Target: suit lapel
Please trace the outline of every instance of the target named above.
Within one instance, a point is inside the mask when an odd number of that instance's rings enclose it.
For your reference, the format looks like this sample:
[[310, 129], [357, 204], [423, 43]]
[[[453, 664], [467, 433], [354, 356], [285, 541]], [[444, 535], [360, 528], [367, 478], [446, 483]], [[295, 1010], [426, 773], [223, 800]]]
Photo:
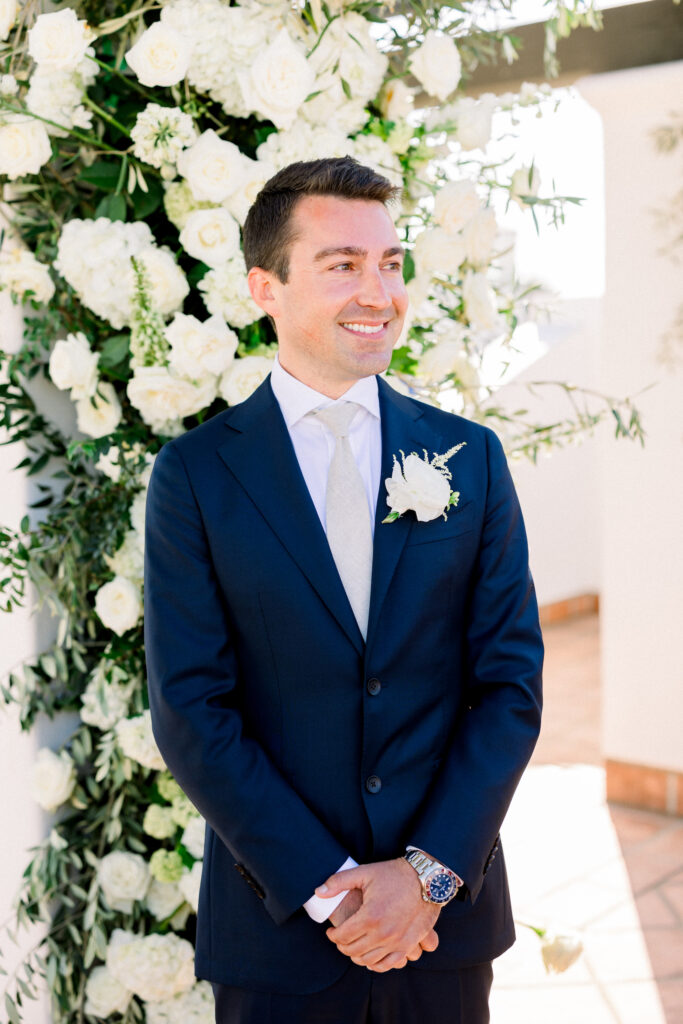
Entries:
[[268, 378], [246, 402], [236, 407], [226, 423], [230, 437], [218, 447], [218, 454], [247, 493], [359, 652], [363, 652], [363, 640], [330, 551], [326, 536], [302, 474], [280, 409]]
[[400, 459], [400, 450], [406, 455], [413, 451], [421, 454], [423, 450], [438, 451], [442, 438], [433, 434], [422, 421], [423, 411], [420, 406], [402, 396], [382, 379], [378, 378], [381, 419], [382, 449], [381, 471], [375, 521], [371, 594], [367, 638], [367, 646], [371, 644], [383, 604], [397, 565], [414, 521], [414, 516], [409, 512], [389, 524], [381, 523], [390, 510], [387, 504], [385, 480], [393, 472], [393, 455]]

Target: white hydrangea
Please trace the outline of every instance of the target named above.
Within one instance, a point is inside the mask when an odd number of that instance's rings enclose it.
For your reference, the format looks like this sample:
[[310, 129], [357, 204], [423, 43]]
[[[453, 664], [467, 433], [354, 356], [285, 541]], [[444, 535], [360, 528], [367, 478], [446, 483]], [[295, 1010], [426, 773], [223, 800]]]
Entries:
[[95, 609], [98, 616], [104, 625], [120, 636], [137, 624], [142, 614], [142, 602], [140, 588], [134, 581], [122, 576], [117, 576], [111, 581], [106, 583], [97, 590], [95, 597]]
[[137, 367], [127, 386], [127, 394], [132, 405], [137, 408], [144, 421], [150, 425], [156, 433], [165, 433], [162, 427], [170, 421], [179, 421], [210, 406], [216, 396], [216, 378], [210, 374], [196, 383], [175, 375], [165, 366]]
[[466, 178], [449, 182], [441, 187], [436, 194], [434, 206], [434, 218], [437, 224], [450, 232], [456, 232], [464, 227], [469, 220], [481, 207], [481, 202], [477, 193], [474, 180]]
[[142, 937], [115, 928], [108, 946], [106, 965], [113, 976], [146, 1002], [160, 1002], [192, 988], [195, 980], [193, 947], [188, 941], [171, 934], [154, 934]]
[[266, 378], [272, 369], [273, 359], [262, 356], [252, 355], [246, 355], [234, 361], [230, 368], [221, 379], [219, 386], [219, 393], [230, 406], [246, 400]]
[[190, 213], [180, 234], [180, 243], [189, 255], [211, 267], [218, 266], [240, 253], [240, 233], [238, 223], [224, 207], [199, 210]]
[[187, 992], [176, 996], [172, 999], [157, 1003], [147, 1003], [145, 1008], [147, 1024], [214, 1024], [215, 1016], [215, 1001], [210, 982], [200, 981]]
[[453, 104], [449, 106], [447, 116], [456, 122], [456, 129], [452, 136], [464, 150], [484, 149], [490, 140], [491, 136], [493, 112], [495, 108], [496, 98], [493, 94], [485, 94], [476, 99], [471, 97], [461, 97]]
[[462, 238], [447, 231], [441, 227], [437, 227], [424, 230], [417, 236], [413, 250], [413, 256], [418, 275], [422, 276], [447, 275], [456, 277], [459, 269], [465, 258], [465, 247]]
[[204, 852], [204, 846], [206, 830], [206, 822], [199, 815], [190, 819], [183, 833], [181, 842], [192, 856], [198, 859], [202, 859]]
[[134, 902], [144, 898], [150, 881], [149, 868], [146, 862], [140, 855], [126, 851], [113, 851], [100, 859], [96, 874], [98, 883], [105, 901], [110, 909], [124, 913], [131, 913]]
[[282, 27], [275, 38], [262, 50], [257, 53], [248, 69], [238, 71], [237, 76], [247, 108], [261, 117], [271, 120], [279, 130], [291, 127], [302, 104], [314, 87], [315, 73], [313, 66], [308, 62], [302, 45], [291, 37], [286, 28]]
[[74, 401], [94, 394], [98, 381], [98, 353], [91, 350], [90, 343], [84, 332], [68, 333], [66, 339], [57, 339], [50, 355], [48, 364], [49, 374], [55, 386], [61, 390], [71, 390], [71, 396]]
[[235, 328], [242, 328], [265, 316], [264, 312], [252, 299], [247, 280], [247, 273], [242, 253], [222, 265], [209, 271], [198, 284], [198, 290], [202, 292], [204, 304], [211, 315], [220, 316]]
[[145, 904], [150, 913], [158, 920], [165, 920], [173, 915], [186, 900], [177, 883], [169, 882], [163, 882], [153, 878], [145, 896]]
[[409, 63], [410, 70], [428, 93], [443, 102], [454, 90], [460, 80], [462, 70], [460, 57], [456, 44], [450, 36], [442, 34], [434, 29], [429, 29], [424, 36], [424, 40], [412, 54]]
[[[353, 154], [360, 163], [370, 167], [388, 179], [395, 185], [402, 186], [403, 182], [403, 176], [400, 162], [387, 143], [374, 134], [365, 134], [357, 137], [353, 143]], [[397, 207], [389, 208], [389, 212], [397, 212]]]
[[151, 302], [161, 315], [165, 317], [169, 316], [182, 306], [183, 302], [189, 291], [189, 285], [183, 272], [177, 264], [171, 251], [166, 247], [149, 246], [141, 250], [138, 255], [145, 267], [149, 284]]
[[289, 130], [270, 133], [268, 137], [257, 149], [257, 160], [266, 162], [277, 171], [297, 160], [307, 161], [326, 157], [345, 156], [353, 153], [354, 143], [341, 131], [336, 127], [314, 126], [301, 118]]
[[[11, 97], [17, 95], [19, 86], [16, 78], [11, 74], [0, 75], [0, 96]], [[0, 1], [0, 18], [1, 16], [2, 3]]]
[[0, 128], [0, 175], [6, 175], [10, 181], [27, 174], [36, 174], [51, 157], [51, 145], [45, 126], [38, 120], [20, 113], [5, 113]]
[[110, 382], [99, 381], [95, 394], [75, 401], [78, 430], [92, 437], [101, 437], [110, 434], [119, 424], [122, 414], [121, 406], [114, 387]]
[[203, 865], [203, 860], [196, 860], [189, 872], [185, 872], [179, 881], [178, 886], [185, 899], [196, 914], [198, 908], [199, 896]]
[[60, 71], [73, 71], [79, 66], [89, 45], [96, 36], [85, 20], [79, 20], [74, 10], [67, 8], [58, 12], [38, 15], [34, 24], [28, 33], [28, 52], [41, 70]]
[[94, 53], [93, 47], [88, 47], [86, 55], [74, 70], [54, 70], [40, 66], [31, 75], [26, 100], [27, 108], [39, 117], [55, 123], [45, 125], [48, 134], [58, 137], [66, 137], [72, 128], [91, 128], [93, 113], [82, 102], [85, 91], [95, 79], [99, 70], [97, 65], [90, 58]]
[[141, 714], [127, 719], [120, 719], [115, 727], [115, 731], [119, 746], [125, 756], [147, 768], [158, 770], [162, 770], [166, 767], [153, 735], [151, 721], [151, 712], [147, 710]]
[[100, 965], [92, 969], [88, 977], [85, 988], [86, 1001], [84, 1008], [84, 1014], [101, 1018], [106, 1018], [115, 1013], [125, 1014], [133, 992], [113, 976], [105, 966]]
[[229, 367], [237, 350], [238, 338], [221, 317], [214, 315], [202, 323], [194, 316], [178, 313], [165, 329], [166, 337], [171, 347], [169, 362], [170, 368], [177, 373], [190, 379], [201, 378], [208, 374], [220, 375]]
[[215, 208], [215, 204], [208, 201], [201, 201], [195, 199], [187, 181], [182, 180], [171, 182], [165, 182], [164, 207], [167, 217], [180, 231], [184, 226], [190, 213], [198, 209], [206, 209]]
[[196, 200], [220, 203], [237, 190], [242, 187], [245, 176], [245, 168], [243, 156], [235, 144], [221, 138], [210, 128], [202, 133], [194, 144], [182, 152], [178, 158], [178, 170], [187, 181], [193, 196]]
[[53, 811], [70, 798], [76, 783], [76, 771], [74, 762], [65, 750], [57, 754], [48, 748], [41, 748], [38, 752], [33, 766], [31, 778], [31, 793], [34, 800], [46, 811]]
[[465, 315], [474, 328], [491, 329], [499, 326], [499, 316], [496, 304], [495, 294], [485, 274], [478, 272], [468, 271], [463, 282], [463, 295]]
[[104, 553], [103, 557], [109, 569], [117, 576], [125, 577], [141, 585], [143, 579], [144, 563], [143, 557], [144, 553], [144, 535], [134, 528], [127, 531], [122, 543], [112, 556]]
[[175, 85], [184, 79], [189, 67], [191, 46], [186, 36], [172, 28], [167, 23], [160, 21], [154, 23], [142, 33], [132, 48], [126, 52], [126, 62], [142, 84], [150, 87]]
[[105, 731], [110, 729], [128, 713], [131, 697], [138, 684], [138, 680], [129, 678], [125, 672], [116, 665], [103, 660], [93, 671], [81, 696], [81, 719], [87, 724]]
[[138, 114], [130, 136], [134, 143], [133, 152], [136, 157], [152, 166], [161, 169], [163, 177], [169, 178], [175, 176], [178, 157], [183, 150], [194, 143], [198, 136], [191, 116], [176, 107], [165, 107], [155, 103], [150, 103]]
[[48, 270], [47, 266], [39, 262], [31, 251], [18, 245], [0, 251], [0, 288], [7, 288], [12, 292], [21, 297], [30, 291], [37, 302], [46, 303], [54, 296], [55, 287]]
[[479, 268], [486, 266], [492, 257], [498, 230], [494, 209], [490, 206], [481, 209], [470, 219], [462, 230], [462, 234], [468, 262], [472, 265]]
[[[130, 518], [134, 533], [140, 538], [144, 538], [145, 526], [146, 498], [146, 490], [141, 490], [135, 496], [131, 504], [129, 512]], [[143, 540], [139, 539], [137, 543], [144, 544]]]
[[151, 804], [147, 809], [143, 821], [143, 830], [149, 835], [160, 840], [171, 838], [175, 833], [178, 827], [172, 815], [172, 808], [169, 806], [163, 806], [156, 804]]

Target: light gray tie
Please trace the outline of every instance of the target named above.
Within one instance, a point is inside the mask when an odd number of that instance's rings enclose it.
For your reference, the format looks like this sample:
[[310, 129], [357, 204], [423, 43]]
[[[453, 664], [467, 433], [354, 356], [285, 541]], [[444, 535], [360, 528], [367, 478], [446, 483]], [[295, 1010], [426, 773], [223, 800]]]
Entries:
[[335, 438], [335, 447], [329, 469], [326, 493], [326, 530], [328, 543], [348, 598], [364, 639], [366, 639], [370, 594], [373, 547], [371, 523], [366, 490], [351, 449], [348, 437], [349, 427], [359, 407], [358, 403], [342, 402], [311, 413], [328, 428]]

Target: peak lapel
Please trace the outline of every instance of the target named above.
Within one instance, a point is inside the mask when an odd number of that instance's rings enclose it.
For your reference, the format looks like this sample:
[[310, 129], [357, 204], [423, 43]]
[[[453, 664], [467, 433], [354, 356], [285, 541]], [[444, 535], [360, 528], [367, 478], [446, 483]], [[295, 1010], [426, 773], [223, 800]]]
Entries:
[[226, 423], [230, 436], [218, 449], [218, 454], [249, 496], [356, 648], [362, 654], [363, 640], [330, 551], [326, 536], [302, 474], [280, 409], [267, 379], [247, 401], [238, 407]]

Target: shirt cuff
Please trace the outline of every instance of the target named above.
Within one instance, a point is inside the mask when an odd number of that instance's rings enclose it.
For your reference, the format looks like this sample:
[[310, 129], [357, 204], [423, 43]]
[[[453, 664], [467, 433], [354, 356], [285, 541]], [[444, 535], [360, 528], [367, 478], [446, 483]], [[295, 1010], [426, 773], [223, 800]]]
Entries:
[[[302, 905], [310, 917], [316, 922], [321, 923], [328, 919], [333, 912], [339, 905], [347, 894], [348, 889], [332, 897], [325, 899], [314, 895]], [[344, 871], [358, 866], [357, 862], [351, 857], [348, 857], [338, 871]]]

